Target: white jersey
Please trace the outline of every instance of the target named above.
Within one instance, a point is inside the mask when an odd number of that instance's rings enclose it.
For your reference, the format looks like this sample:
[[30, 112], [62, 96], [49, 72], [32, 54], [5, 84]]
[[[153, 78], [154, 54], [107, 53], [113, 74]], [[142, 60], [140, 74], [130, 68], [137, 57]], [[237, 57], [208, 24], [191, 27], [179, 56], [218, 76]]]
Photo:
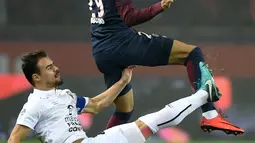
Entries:
[[71, 143], [79, 139], [87, 138], [86, 134], [83, 129], [77, 117], [76, 98], [78, 97], [68, 89], [62, 90], [57, 90], [43, 91], [35, 89], [34, 88], [34, 92], [29, 95], [27, 103], [24, 104], [23, 108], [20, 113], [17, 120], [17, 124], [26, 126], [34, 130], [40, 139], [42, 141], [46, 143]]

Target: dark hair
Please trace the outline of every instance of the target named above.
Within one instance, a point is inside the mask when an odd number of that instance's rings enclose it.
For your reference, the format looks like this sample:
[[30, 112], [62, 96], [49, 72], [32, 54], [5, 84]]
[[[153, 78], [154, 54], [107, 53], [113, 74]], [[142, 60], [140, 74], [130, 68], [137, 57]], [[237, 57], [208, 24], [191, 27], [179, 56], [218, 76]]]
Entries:
[[32, 75], [36, 73], [39, 74], [40, 74], [40, 71], [37, 66], [38, 61], [42, 58], [47, 57], [47, 53], [45, 51], [39, 50], [41, 51], [37, 51], [28, 53], [21, 58], [22, 62], [23, 62], [22, 65], [22, 70], [26, 78], [30, 83], [31, 84], [34, 86], [34, 81], [33, 83]]

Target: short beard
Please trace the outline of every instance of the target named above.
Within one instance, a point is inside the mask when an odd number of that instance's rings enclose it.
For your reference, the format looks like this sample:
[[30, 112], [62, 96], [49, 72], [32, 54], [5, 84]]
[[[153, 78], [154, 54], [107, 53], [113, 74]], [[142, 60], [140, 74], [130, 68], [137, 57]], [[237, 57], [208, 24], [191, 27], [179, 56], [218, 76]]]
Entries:
[[63, 79], [59, 79], [61, 80], [57, 82], [55, 82], [55, 87], [57, 88], [64, 83]]

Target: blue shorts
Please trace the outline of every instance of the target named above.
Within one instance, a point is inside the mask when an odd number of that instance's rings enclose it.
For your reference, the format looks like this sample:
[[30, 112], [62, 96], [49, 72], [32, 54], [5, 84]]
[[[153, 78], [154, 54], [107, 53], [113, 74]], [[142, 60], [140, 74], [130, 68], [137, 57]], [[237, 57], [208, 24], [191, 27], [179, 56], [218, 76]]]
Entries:
[[[102, 51], [93, 55], [97, 66], [100, 71], [104, 74], [105, 82], [108, 88], [109, 88], [118, 81], [121, 77], [123, 69], [131, 65], [136, 65], [147, 66], [151, 67], [158, 66], [168, 65], [168, 61], [173, 44], [173, 40], [166, 37], [154, 34], [150, 35], [142, 32], [137, 32], [133, 37], [122, 42], [118, 45], [113, 48]], [[126, 94], [133, 87], [129, 83], [122, 91], [119, 96]], [[115, 43], [107, 43], [113, 45]]]

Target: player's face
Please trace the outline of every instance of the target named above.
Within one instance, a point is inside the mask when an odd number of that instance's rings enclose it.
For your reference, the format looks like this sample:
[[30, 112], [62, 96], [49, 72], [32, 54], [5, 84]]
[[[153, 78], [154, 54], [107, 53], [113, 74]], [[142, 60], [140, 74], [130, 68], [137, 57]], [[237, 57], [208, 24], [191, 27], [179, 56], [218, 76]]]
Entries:
[[37, 65], [40, 71], [39, 78], [40, 79], [39, 82], [43, 85], [47, 86], [48, 88], [52, 88], [60, 85], [64, 82], [63, 81], [60, 74], [59, 68], [55, 66], [53, 62], [49, 57], [44, 57], [46, 58], [42, 58], [39, 60]]

